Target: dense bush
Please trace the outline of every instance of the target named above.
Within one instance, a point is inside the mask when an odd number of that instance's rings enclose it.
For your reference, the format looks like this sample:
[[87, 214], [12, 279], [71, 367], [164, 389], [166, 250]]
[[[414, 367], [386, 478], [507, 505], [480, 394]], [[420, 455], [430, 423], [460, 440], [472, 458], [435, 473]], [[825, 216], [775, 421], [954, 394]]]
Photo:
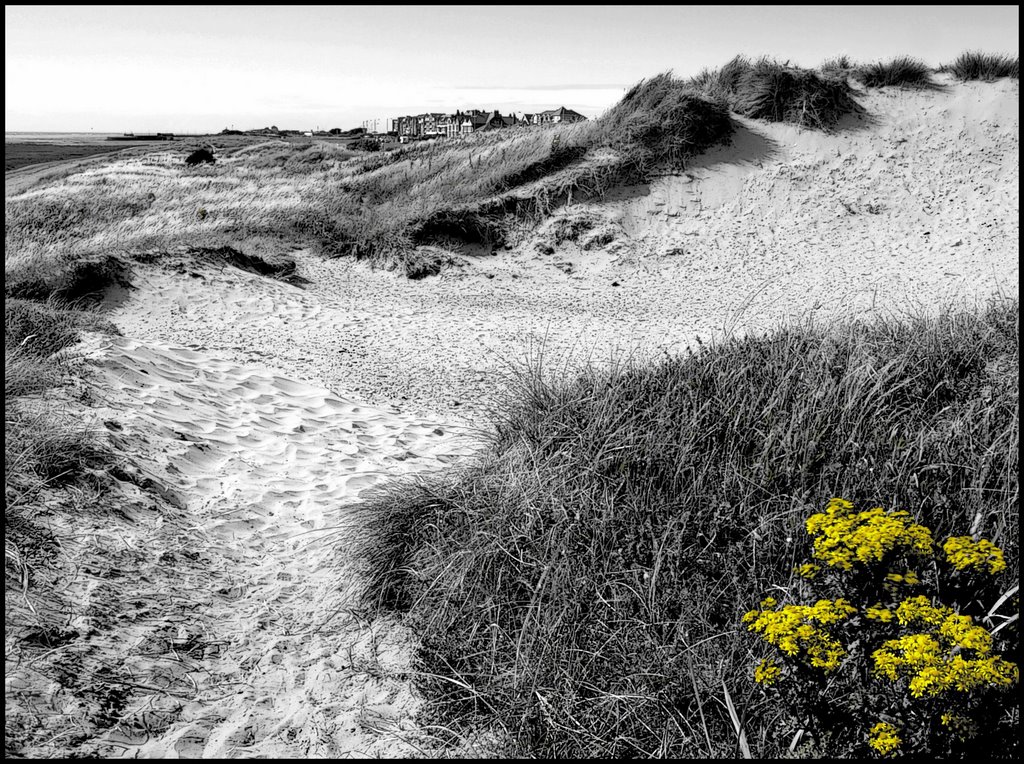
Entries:
[[348, 148], [361, 151], [376, 152], [381, 150], [381, 144], [376, 140], [371, 138], [366, 137], [360, 138], [350, 143]]
[[760, 636], [757, 652], [768, 653], [754, 669], [752, 678], [772, 700], [779, 701], [785, 727], [807, 732], [801, 754], [828, 750], [831, 756], [918, 755], [993, 758], [1007, 753], [1016, 739], [1018, 706], [1011, 696], [1019, 682], [1019, 667], [1013, 659], [1019, 652], [1019, 634], [1007, 595], [1015, 590], [1002, 549], [976, 534], [951, 536], [942, 541], [906, 511], [887, 511], [881, 507], [856, 509], [852, 503], [833, 496], [824, 510], [807, 518], [806, 529], [813, 542], [813, 560], [796, 567], [798, 577], [771, 583], [772, 595], [742, 617], [747, 629]]

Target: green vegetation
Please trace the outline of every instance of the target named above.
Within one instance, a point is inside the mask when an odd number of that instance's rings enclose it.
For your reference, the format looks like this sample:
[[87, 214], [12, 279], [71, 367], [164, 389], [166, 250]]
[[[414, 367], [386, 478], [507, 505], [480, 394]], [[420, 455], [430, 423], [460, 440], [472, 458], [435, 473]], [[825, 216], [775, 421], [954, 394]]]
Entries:
[[769, 596], [742, 618], [748, 629], [774, 648], [753, 670], [753, 678], [785, 711], [788, 727], [811, 730], [818, 748], [834, 756], [911, 755], [996, 757], [1013, 746], [1017, 736], [1016, 705], [1006, 696], [1019, 682], [1019, 666], [1002, 655], [1018, 652], [1018, 634], [1006, 603], [1016, 588], [1007, 578], [1004, 552], [986, 539], [960, 534], [937, 545], [929, 528], [916, 523], [910, 513], [876, 507], [856, 512], [851, 502], [833, 497], [823, 511], [809, 516], [805, 527], [813, 542], [813, 560], [797, 567], [798, 581], [772, 588], [783, 598], [815, 604], [784, 604]]
[[899, 56], [887, 61], [881, 61], [861, 66], [856, 69], [853, 76], [865, 86], [870, 87], [894, 87], [925, 88], [936, 87], [931, 77], [931, 69], [923, 61], [907, 56]]
[[964, 81], [976, 80], [991, 81], [1002, 78], [1019, 79], [1019, 57], [1012, 57], [1008, 55], [986, 54], [979, 51], [969, 51], [963, 53], [951, 63], [941, 67], [940, 71], [952, 73], [957, 79]]
[[[527, 372], [496, 417], [496, 433], [481, 461], [450, 475], [392, 485], [363, 507], [361, 552], [370, 577], [365, 601], [374, 608], [402, 610], [420, 637], [420, 681], [432, 719], [445, 726], [479, 723], [505, 732], [506, 752], [539, 756], [733, 756], [745, 745], [758, 756], [781, 756], [793, 738], [792, 716], [751, 681], [752, 645], [737, 617], [762, 598], [769, 583], [793, 581], [795, 565], [810, 551], [802, 520], [834, 495], [905, 510], [941, 537], [980, 533], [1004, 550], [1009, 580], [1018, 577], [1018, 442], [1019, 302], [1002, 299], [979, 312], [949, 309], [936, 317], [783, 329], [767, 336], [728, 340], [649, 367], [633, 366], [553, 380]], [[1012, 758], [1016, 743], [994, 753]]]

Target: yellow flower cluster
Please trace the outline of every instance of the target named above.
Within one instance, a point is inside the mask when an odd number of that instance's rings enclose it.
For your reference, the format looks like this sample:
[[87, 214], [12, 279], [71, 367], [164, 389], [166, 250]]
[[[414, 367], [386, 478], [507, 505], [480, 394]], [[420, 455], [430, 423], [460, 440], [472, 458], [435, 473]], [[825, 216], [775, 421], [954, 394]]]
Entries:
[[885, 576], [886, 581], [897, 584], [914, 585], [919, 584], [920, 580], [915, 571], [909, 570], [902, 574], [891, 572]]
[[971, 536], [962, 536], [948, 538], [942, 547], [947, 560], [956, 570], [968, 570], [988, 573], [994, 575], [1004, 570], [1006, 565], [1002, 549], [987, 540], [983, 539], [976, 541]]
[[913, 522], [909, 513], [902, 511], [888, 512], [878, 507], [854, 514], [852, 502], [837, 497], [829, 501], [824, 513], [813, 514], [807, 521], [806, 527], [813, 540], [815, 557], [830, 566], [850, 571], [856, 563], [880, 562], [891, 551], [898, 548], [919, 555], [926, 556], [932, 554], [933, 540], [929, 529]]
[[873, 726], [869, 733], [869, 746], [879, 754], [885, 756], [892, 754], [898, 749], [903, 740], [899, 737], [897, 728], [890, 724], [883, 722], [879, 722]]
[[865, 617], [870, 620], [876, 620], [885, 623], [891, 622], [895, 617], [893, 611], [882, 606], [880, 602], [875, 604], [876, 605], [865, 608]]
[[[1009, 687], [1019, 681], [1019, 670], [1016, 664], [988, 654], [991, 647], [991, 637], [986, 643], [973, 632], [979, 627], [970, 626], [967, 634], [961, 634], [966, 644], [956, 641], [949, 632], [956, 632], [959, 625], [945, 631], [944, 624], [939, 630], [940, 639], [930, 634], [914, 634], [888, 641], [872, 654], [875, 675], [895, 682], [903, 676], [909, 677], [909, 690], [914, 697], [935, 696], [953, 690], [966, 693], [980, 689]], [[982, 658], [965, 658], [960, 653], [960, 649], [972, 649]], [[969, 617], [953, 616], [958, 620]]]
[[813, 606], [788, 605], [776, 611], [776, 600], [768, 598], [761, 603], [762, 610], [752, 610], [744, 615], [743, 621], [748, 624], [748, 630], [761, 634], [763, 639], [790, 656], [804, 655], [810, 666], [828, 671], [837, 668], [842, 657], [846, 654], [840, 642], [820, 627], [844, 621], [857, 611], [846, 599], [840, 598], [834, 601], [821, 599]]
[[763, 659], [755, 669], [754, 674], [754, 681], [765, 686], [771, 686], [778, 679], [781, 674], [781, 668], [770, 659]]
[[896, 607], [896, 618], [902, 626], [921, 626], [938, 627], [944, 622], [946, 618], [955, 613], [951, 608], [941, 606], [937, 607], [932, 605], [930, 600], [925, 596], [922, 595], [905, 599]]
[[795, 571], [798, 575], [809, 580], [815, 578], [822, 568], [814, 563], [807, 563], [797, 567]]

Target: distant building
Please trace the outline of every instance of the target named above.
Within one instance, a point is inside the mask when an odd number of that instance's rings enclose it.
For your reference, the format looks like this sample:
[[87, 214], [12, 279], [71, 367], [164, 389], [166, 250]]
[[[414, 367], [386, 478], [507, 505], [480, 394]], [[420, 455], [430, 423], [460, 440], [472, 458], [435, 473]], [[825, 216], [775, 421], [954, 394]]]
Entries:
[[532, 119], [531, 124], [539, 125], [565, 123], [572, 123], [586, 121], [587, 117], [573, 110], [563, 107], [558, 108], [541, 112], [537, 114], [531, 115]]
[[506, 117], [501, 115], [499, 111], [495, 110], [492, 114], [488, 116], [486, 121], [479, 129], [484, 130], [505, 128], [517, 125], [519, 121], [513, 114]]
[[495, 129], [520, 125], [542, 125], [586, 121], [585, 116], [571, 109], [562, 107], [534, 114], [524, 114], [520, 117], [512, 114], [503, 117], [499, 111], [487, 112], [477, 109], [458, 111], [453, 114], [429, 113], [401, 116], [389, 120], [392, 132], [404, 143], [419, 139], [467, 135], [482, 129]]

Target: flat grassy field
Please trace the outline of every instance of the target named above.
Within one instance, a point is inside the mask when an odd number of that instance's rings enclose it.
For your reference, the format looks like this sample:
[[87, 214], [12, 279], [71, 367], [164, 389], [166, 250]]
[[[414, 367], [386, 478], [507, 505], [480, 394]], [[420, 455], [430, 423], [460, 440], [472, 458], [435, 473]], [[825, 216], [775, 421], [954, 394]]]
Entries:
[[83, 158], [99, 154], [116, 152], [135, 144], [115, 143], [109, 143], [105, 145], [73, 145], [26, 143], [5, 143], [5, 172], [19, 169], [26, 166], [49, 162]]

